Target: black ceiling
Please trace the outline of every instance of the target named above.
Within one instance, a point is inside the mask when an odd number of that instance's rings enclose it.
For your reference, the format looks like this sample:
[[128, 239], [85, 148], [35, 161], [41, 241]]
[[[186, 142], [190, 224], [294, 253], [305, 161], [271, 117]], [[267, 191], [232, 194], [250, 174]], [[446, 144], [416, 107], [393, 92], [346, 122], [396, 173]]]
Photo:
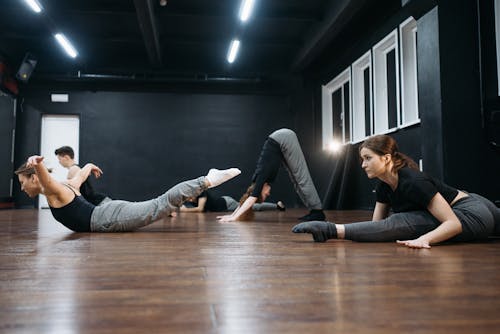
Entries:
[[[0, 41], [0, 51], [14, 67], [18, 67], [27, 51], [39, 58], [35, 74], [41, 77], [74, 77], [78, 75], [112, 76], [140, 75], [161, 77], [181, 75], [236, 77], [284, 74], [299, 70], [306, 65], [325, 41], [325, 37], [370, 0], [256, 0], [253, 15], [245, 24], [239, 22], [238, 15], [241, 0], [169, 0], [166, 6], [160, 6], [159, 0], [39, 0], [45, 10], [37, 15], [21, 0], [1, 0]], [[55, 32], [63, 32], [72, 42], [80, 53], [76, 59], [69, 58], [56, 42], [53, 36]], [[227, 63], [226, 56], [230, 41], [237, 36], [242, 42], [238, 57], [232, 65]]]

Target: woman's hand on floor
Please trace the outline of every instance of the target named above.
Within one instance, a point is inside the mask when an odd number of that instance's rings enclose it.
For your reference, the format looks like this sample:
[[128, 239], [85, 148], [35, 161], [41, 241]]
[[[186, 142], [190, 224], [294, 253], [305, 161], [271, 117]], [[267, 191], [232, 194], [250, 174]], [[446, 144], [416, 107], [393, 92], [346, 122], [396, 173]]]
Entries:
[[397, 240], [397, 244], [406, 246], [410, 248], [431, 248], [428, 241], [417, 238], [419, 239], [409, 240], [401, 240], [403, 241]]

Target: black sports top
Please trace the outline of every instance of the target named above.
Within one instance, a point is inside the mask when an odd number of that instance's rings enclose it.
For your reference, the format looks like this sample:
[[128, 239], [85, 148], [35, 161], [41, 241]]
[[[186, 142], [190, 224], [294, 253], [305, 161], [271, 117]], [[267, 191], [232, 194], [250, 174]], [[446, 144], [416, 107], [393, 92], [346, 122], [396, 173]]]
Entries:
[[210, 190], [211, 191], [205, 191], [198, 197], [198, 201], [200, 197], [206, 197], [206, 202], [205, 206], [204, 211], [213, 212], [222, 212], [227, 211], [227, 204], [223, 197], [219, 196], [215, 194]]
[[432, 198], [439, 192], [449, 204], [452, 202], [458, 194], [458, 190], [447, 185], [419, 171], [405, 167], [398, 170], [398, 183], [397, 187], [393, 192], [389, 185], [384, 182], [380, 182], [377, 186], [376, 191], [376, 198], [377, 202], [390, 204], [393, 212], [402, 212], [426, 210]]
[[69, 203], [61, 208], [57, 208], [49, 207], [55, 219], [66, 227], [76, 232], [89, 232], [92, 230], [90, 228], [91, 216], [95, 206], [84, 199], [83, 196], [77, 196], [74, 190], [70, 186], [66, 185], [70, 189], [71, 189], [75, 195], [74, 199]]
[[268, 137], [264, 144], [259, 157], [256, 168], [255, 172], [252, 178], [252, 182], [255, 182], [255, 186], [251, 196], [259, 197], [261, 193], [264, 183], [272, 183], [276, 179], [283, 157], [279, 143], [272, 138]]
[[[81, 185], [80, 188], [80, 192], [82, 196], [83, 196], [85, 200], [95, 205], [99, 205], [104, 198], [106, 198], [106, 195], [95, 191], [88, 177]], [[80, 167], [76, 163], [74, 166]]]

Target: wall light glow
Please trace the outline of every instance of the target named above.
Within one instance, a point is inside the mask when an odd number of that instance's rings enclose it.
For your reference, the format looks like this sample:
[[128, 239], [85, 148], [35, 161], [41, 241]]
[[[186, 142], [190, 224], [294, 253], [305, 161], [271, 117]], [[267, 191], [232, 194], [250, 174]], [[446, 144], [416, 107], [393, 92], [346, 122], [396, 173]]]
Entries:
[[337, 140], [332, 140], [328, 145], [328, 150], [332, 152], [336, 153], [340, 151], [342, 147], [342, 144]]

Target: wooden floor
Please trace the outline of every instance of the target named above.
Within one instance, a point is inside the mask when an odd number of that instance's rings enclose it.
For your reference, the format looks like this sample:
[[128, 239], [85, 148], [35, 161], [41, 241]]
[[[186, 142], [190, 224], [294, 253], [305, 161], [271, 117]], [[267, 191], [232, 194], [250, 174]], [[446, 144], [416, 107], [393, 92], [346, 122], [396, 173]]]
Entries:
[[[332, 241], [322, 244], [312, 242], [309, 235], [297, 235], [290, 232], [299, 215], [305, 214], [304, 210], [296, 210], [256, 213], [258, 222], [220, 224], [215, 221], [215, 214], [184, 214], [154, 224], [133, 233], [107, 234], [72, 233], [54, 220], [47, 210], [0, 210], [0, 333], [386, 333], [500, 333], [500, 239], [480, 243], [444, 245], [427, 250], [412, 250], [389, 243], [357, 243], [349, 241]], [[326, 212], [329, 219], [342, 223], [366, 219], [371, 214], [363, 211]]]

